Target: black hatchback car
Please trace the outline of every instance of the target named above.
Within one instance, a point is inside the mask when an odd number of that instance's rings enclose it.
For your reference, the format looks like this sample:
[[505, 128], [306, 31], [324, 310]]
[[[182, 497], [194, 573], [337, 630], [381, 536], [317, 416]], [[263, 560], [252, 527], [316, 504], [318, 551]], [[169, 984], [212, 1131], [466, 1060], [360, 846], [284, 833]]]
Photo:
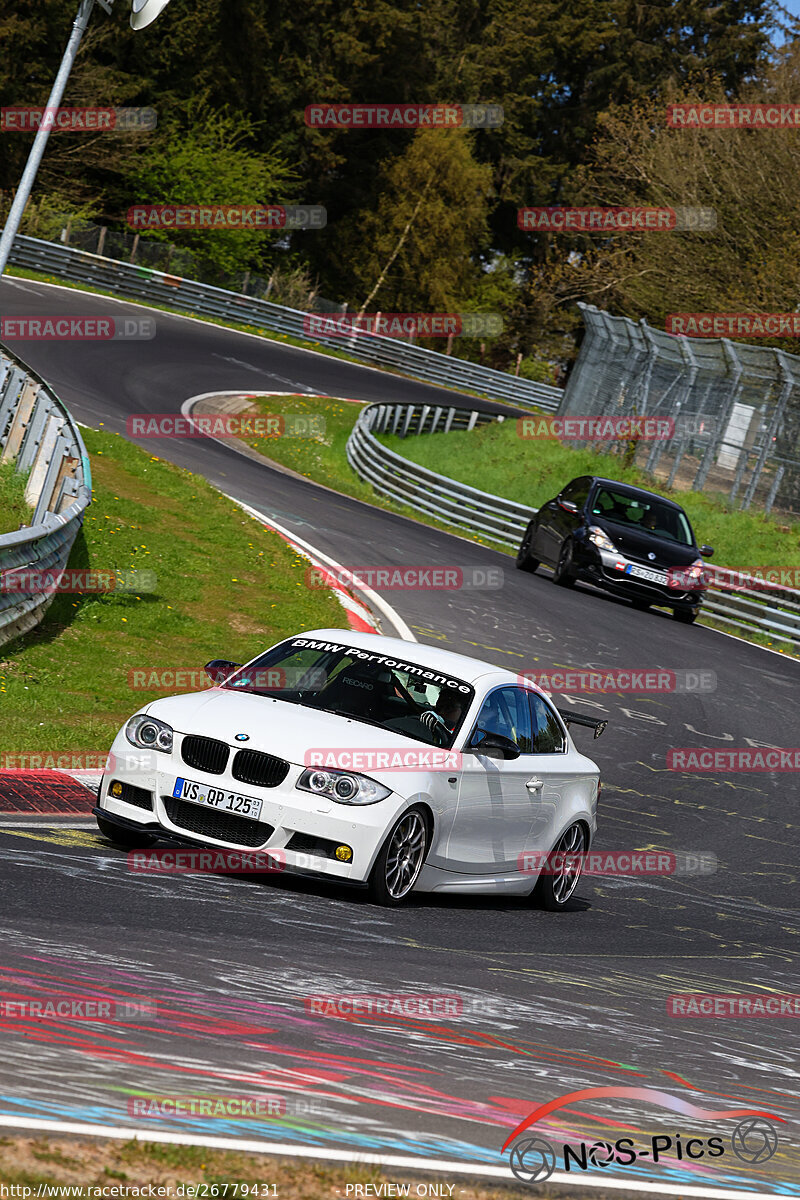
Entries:
[[711, 557], [713, 549], [705, 545], [698, 547], [688, 517], [679, 505], [656, 494], [606, 478], [585, 476], [574, 479], [553, 499], [545, 503], [527, 526], [516, 560], [520, 570], [535, 571], [541, 562], [554, 568], [553, 582], [569, 588], [580, 579], [630, 599], [637, 608], [646, 609], [654, 605], [672, 608], [674, 618], [688, 624], [695, 620], [703, 594], [703, 557]]

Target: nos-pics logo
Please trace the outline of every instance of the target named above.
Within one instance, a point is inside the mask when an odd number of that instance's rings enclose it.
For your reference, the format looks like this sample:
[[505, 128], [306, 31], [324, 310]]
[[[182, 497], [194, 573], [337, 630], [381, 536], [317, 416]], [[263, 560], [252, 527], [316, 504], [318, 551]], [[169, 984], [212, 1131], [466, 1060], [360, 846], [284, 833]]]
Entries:
[[565, 1172], [617, 1165], [633, 1166], [643, 1160], [656, 1163], [666, 1155], [680, 1159], [718, 1158], [726, 1153], [723, 1136], [682, 1138], [680, 1134], [652, 1136], [643, 1148], [637, 1149], [631, 1138], [620, 1138], [613, 1142], [599, 1141], [592, 1144], [564, 1145], [560, 1153], [545, 1138], [520, 1136], [551, 1112], [576, 1102], [592, 1098], [622, 1097], [648, 1101], [690, 1117], [703, 1120], [739, 1119], [730, 1139], [730, 1149], [739, 1160], [748, 1164], [764, 1163], [777, 1151], [778, 1135], [772, 1121], [785, 1122], [781, 1116], [757, 1110], [704, 1110], [686, 1101], [655, 1089], [635, 1087], [605, 1087], [582, 1090], [566, 1094], [537, 1108], [508, 1137], [502, 1148], [503, 1153], [510, 1147], [509, 1163], [513, 1174], [523, 1183], [537, 1184], [549, 1179], [556, 1169], [561, 1157]]

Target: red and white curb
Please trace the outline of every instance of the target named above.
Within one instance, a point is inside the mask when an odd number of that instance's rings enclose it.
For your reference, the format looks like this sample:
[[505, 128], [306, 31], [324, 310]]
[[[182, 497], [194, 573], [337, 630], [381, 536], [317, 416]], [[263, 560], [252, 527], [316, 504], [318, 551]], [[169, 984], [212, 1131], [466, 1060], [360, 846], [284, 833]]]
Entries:
[[[280, 536], [297, 552], [324, 573], [328, 567], [334, 571], [337, 580], [346, 579], [350, 582], [352, 590], [361, 594], [369, 604], [381, 614], [393, 628], [397, 636], [404, 640], [416, 642], [415, 636], [400, 615], [384, 598], [367, 586], [338, 562], [277, 522], [274, 518], [227, 494], [223, 493], [244, 511]], [[354, 598], [350, 590], [339, 582], [331, 582], [328, 586], [335, 591], [345, 610], [350, 627], [365, 632], [381, 632], [380, 626], [370, 610]]]

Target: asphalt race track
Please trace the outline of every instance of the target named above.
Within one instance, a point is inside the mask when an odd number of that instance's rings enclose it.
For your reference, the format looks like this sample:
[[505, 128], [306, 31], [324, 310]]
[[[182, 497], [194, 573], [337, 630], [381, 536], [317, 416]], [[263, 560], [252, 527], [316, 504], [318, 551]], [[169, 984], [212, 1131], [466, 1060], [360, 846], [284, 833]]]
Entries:
[[[3, 1020], [2, 1114], [142, 1128], [127, 1106], [135, 1095], [278, 1093], [287, 1096], [286, 1112], [270, 1121], [159, 1121], [157, 1127], [296, 1144], [505, 1166], [499, 1147], [531, 1109], [568, 1092], [594, 1087], [651, 1088], [675, 1098], [674, 1112], [641, 1096], [582, 1100], [552, 1113], [533, 1131], [558, 1143], [629, 1137], [646, 1147], [652, 1134], [725, 1138], [726, 1154], [716, 1159], [641, 1161], [581, 1174], [579, 1181], [621, 1179], [799, 1195], [797, 1024], [790, 1019], [667, 1017], [666, 998], [675, 993], [797, 992], [797, 788], [792, 775], [688, 775], [665, 769], [670, 747], [796, 746], [799, 664], [699, 626], [685, 626], [582, 588], [554, 588], [547, 573], [521, 575], [507, 556], [306, 484], [210, 440], [160, 440], [157, 451], [274, 518], [343, 564], [501, 566], [505, 585], [497, 590], [387, 593], [419, 641], [477, 655], [521, 671], [557, 667], [653, 667], [715, 672], [717, 690], [699, 695], [561, 697], [559, 701], [610, 718], [602, 740], [574, 728], [575, 741], [599, 762], [603, 775], [598, 848], [702, 852], [716, 856], [716, 871], [702, 875], [583, 878], [569, 912], [555, 916], [518, 901], [423, 896], [395, 912], [372, 907], [361, 894], [295, 877], [135, 876], [88, 819], [0, 818], [0, 914], [3, 992], [44, 987], [86, 995], [97, 989], [157, 1001], [158, 1017], [119, 1027]], [[191, 395], [228, 390], [283, 390], [374, 400], [455, 400], [452, 392], [157, 312], [157, 337], [146, 343], [16, 343], [11, 346], [47, 379], [81, 422], [123, 432], [130, 413], [176, 412]], [[312, 1014], [303, 1000], [319, 993], [457, 994], [465, 1011], [449, 1020], [336, 1018]], [[0, 284], [3, 315], [126, 315], [119, 303], [23, 280]], [[742, 1162], [729, 1148], [736, 1120], [692, 1112], [759, 1109], [785, 1118], [776, 1155], [762, 1164]]]

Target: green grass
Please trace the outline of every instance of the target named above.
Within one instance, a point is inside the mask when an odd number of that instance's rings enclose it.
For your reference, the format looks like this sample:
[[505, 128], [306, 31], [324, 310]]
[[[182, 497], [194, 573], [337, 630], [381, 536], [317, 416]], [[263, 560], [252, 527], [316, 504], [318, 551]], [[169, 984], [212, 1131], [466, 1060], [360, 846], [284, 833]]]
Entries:
[[28, 474], [18, 474], [13, 463], [0, 464], [0, 535], [18, 530], [20, 526], [31, 524], [32, 510], [25, 500], [24, 495]]
[[620, 456], [597, 454], [587, 449], [572, 449], [557, 440], [528, 440], [518, 437], [515, 420], [506, 420], [469, 431], [401, 438], [379, 434], [381, 443], [413, 462], [477, 488], [535, 508], [558, 493], [570, 479], [585, 474], [598, 474], [645, 487], [672, 497], [685, 508], [699, 542], [714, 546], [714, 562], [725, 566], [800, 565], [800, 523], [783, 524], [756, 511], [742, 512], [730, 507], [725, 496], [709, 492], [677, 491], [667, 492], [664, 485], [636, 467], [624, 468]]
[[331, 592], [305, 587], [306, 561], [200, 478], [159, 459], [115, 435], [85, 429], [84, 436], [92, 467], [95, 495], [70, 559], [70, 568], [155, 572], [154, 591], [58, 595], [36, 629], [0, 649], [0, 700], [4, 751], [53, 753], [63, 751], [105, 752], [124, 719], [150, 700], [180, 690], [168, 685], [153, 691], [131, 690], [128, 673], [133, 669], [200, 668], [212, 657], [244, 661], [291, 632], [322, 626], [346, 627], [346, 616]]

